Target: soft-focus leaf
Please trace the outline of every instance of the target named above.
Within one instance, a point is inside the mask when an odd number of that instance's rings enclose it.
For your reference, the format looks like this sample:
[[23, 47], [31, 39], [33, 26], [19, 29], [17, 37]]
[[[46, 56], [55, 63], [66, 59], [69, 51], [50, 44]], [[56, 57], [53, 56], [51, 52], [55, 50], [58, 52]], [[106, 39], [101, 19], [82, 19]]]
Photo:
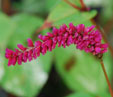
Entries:
[[[12, 21], [11, 20], [9, 17], [4, 14], [0, 12], [0, 48], [4, 49], [2, 48], [6, 47], [7, 43], [8, 42], [10, 37], [15, 29], [15, 23]], [[2, 42], [1, 43], [1, 41], [2, 41]]]
[[23, 12], [36, 13], [41, 14], [39, 15], [43, 15], [48, 14], [46, 13], [50, 11], [59, 3], [60, 3], [61, 0], [22, 0], [20, 4], [18, 3], [13, 3], [13, 6], [16, 7], [16, 10], [21, 10]]
[[46, 7], [46, 10], [49, 11], [53, 10], [54, 7], [57, 7], [55, 6], [61, 2], [61, 0], [46, 0], [46, 5], [45, 3]]
[[[66, 3], [62, 1], [62, 2], [55, 7], [50, 13], [47, 20], [50, 22], [52, 22], [54, 26], [58, 26], [65, 23], [66, 24], [70, 24], [68, 23], [73, 22], [75, 24], [79, 24], [83, 22], [87, 21], [95, 16], [97, 12], [96, 11], [82, 12], [81, 12], [76, 9], [72, 7]], [[79, 3], [75, 4], [77, 5]], [[76, 0], [72, 0], [74, 1]], [[75, 1], [77, 2], [77, 1], [79, 0]]]
[[51, 63], [52, 55], [49, 51], [45, 56], [42, 56], [35, 60], [34, 60], [31, 62], [24, 63], [20, 66], [16, 64], [16, 66], [12, 67], [14, 66], [9, 67], [7, 66], [7, 62], [5, 59], [5, 65], [4, 63], [5, 67], [1, 69], [4, 70], [4, 74], [2, 78], [1, 83], [2, 87], [7, 91], [9, 91], [9, 92], [22, 97], [33, 97], [40, 92], [41, 89], [47, 80], [48, 78], [48, 74], [50, 70], [51, 66]]
[[107, 24], [105, 23], [110, 20], [111, 18], [112, 20], [113, 14], [113, 0], [104, 0], [102, 7], [103, 5], [103, 7], [101, 15], [101, 20], [103, 24]]
[[63, 24], [69, 24], [71, 21], [74, 25], [83, 24], [81, 23], [86, 22], [91, 19], [95, 16], [97, 12], [94, 10], [93, 11], [87, 12], [82, 12], [82, 13], [78, 11], [79, 12], [74, 13], [74, 14], [64, 18], [60, 20], [55, 22], [54, 24], [55, 26], [59, 26]]
[[1, 85], [1, 81], [3, 77], [5, 72], [4, 73], [4, 68], [3, 63], [4, 65], [4, 59], [1, 55], [1, 52], [0, 55], [0, 83]]
[[108, 91], [106, 92], [101, 93], [103, 94], [97, 95], [100, 97], [111, 97], [111, 95], [112, 94], [108, 93]]
[[[65, 48], [56, 48], [55, 55], [56, 53], [56, 66], [57, 70], [62, 77], [64, 81], [70, 89], [74, 90], [75, 91], [86, 91], [90, 93], [96, 94], [100, 94], [107, 90], [108, 88], [106, 82], [101, 66], [99, 62], [95, 57], [90, 54], [86, 53], [83, 51], [77, 50], [74, 45], [71, 45], [71, 46], [64, 49]], [[109, 52], [108, 52], [104, 54], [104, 58], [103, 58], [105, 65], [109, 78], [110, 78], [111, 70], [111, 63], [112, 65], [111, 57]], [[73, 61], [72, 59], [73, 57]], [[70, 60], [72, 61], [69, 61]]]
[[106, 24], [107, 20], [108, 22], [111, 17], [112, 19], [113, 13], [113, 0], [84, 0], [85, 4], [90, 7], [92, 8], [96, 8], [99, 12], [100, 17], [99, 15], [99, 21], [102, 21], [100, 22], [101, 24], [102, 25]]
[[41, 13], [46, 10], [45, 7], [46, 2], [45, 1], [47, 0], [23, 0], [21, 10], [25, 12], [36, 13]]
[[26, 14], [18, 14], [14, 16], [13, 15], [12, 19], [15, 23], [16, 25], [16, 29], [11, 37], [10, 41], [9, 42], [9, 46], [12, 47], [16, 47], [17, 43], [22, 43], [22, 44], [26, 42], [26, 39], [31, 37], [35, 32], [43, 23], [43, 19], [42, 19], [38, 17], [33, 16]]
[[77, 10], [73, 8], [69, 5], [63, 1], [55, 7], [50, 13], [48, 17], [48, 21], [55, 22], [69, 16], [75, 13], [76, 11], [77, 13]]

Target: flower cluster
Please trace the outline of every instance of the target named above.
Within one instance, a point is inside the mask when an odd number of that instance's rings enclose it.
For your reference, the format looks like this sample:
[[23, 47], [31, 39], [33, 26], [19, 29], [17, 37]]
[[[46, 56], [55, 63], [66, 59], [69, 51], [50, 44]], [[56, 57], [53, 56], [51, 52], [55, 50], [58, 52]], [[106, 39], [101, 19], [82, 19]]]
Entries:
[[66, 48], [64, 47], [69, 46], [72, 44], [75, 44], [77, 49], [84, 50], [85, 52], [89, 52], [93, 54], [93, 55], [97, 55], [102, 54], [107, 51], [108, 46], [107, 44], [103, 44], [101, 43], [102, 37], [99, 31], [98, 30], [94, 30], [95, 26], [93, 25], [89, 27], [85, 27], [84, 24], [80, 24], [76, 26], [74, 26], [71, 22], [68, 27], [64, 24], [58, 29], [54, 27], [52, 33], [48, 32], [47, 35], [43, 36], [44, 35], [40, 35], [37, 37], [41, 40], [36, 41], [33, 45], [33, 43], [31, 39], [26, 40], [28, 41], [28, 47], [25, 47], [21, 44], [19, 44], [17, 45], [19, 49], [15, 49], [15, 51], [13, 51], [7, 48], [6, 51], [5, 57], [9, 60], [8, 62], [8, 66], [13, 65], [17, 64], [15, 63], [22, 64], [22, 62], [27, 62], [28, 60], [30, 61], [34, 59], [35, 59], [41, 55], [39, 54], [46, 54], [47, 51], [52, 51], [56, 46], [58, 43], [58, 47], [64, 46], [62, 47]]

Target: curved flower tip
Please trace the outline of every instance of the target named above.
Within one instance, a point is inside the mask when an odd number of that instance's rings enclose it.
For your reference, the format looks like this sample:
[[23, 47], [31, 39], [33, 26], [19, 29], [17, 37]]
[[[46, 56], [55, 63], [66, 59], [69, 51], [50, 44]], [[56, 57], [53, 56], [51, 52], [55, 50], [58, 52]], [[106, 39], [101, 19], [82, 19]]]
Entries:
[[71, 22], [68, 27], [64, 24], [58, 29], [54, 27], [52, 33], [48, 32], [47, 31], [47, 35], [43, 36], [44, 35], [40, 35], [37, 37], [41, 40], [36, 41], [33, 45], [33, 41], [29, 38], [28, 40], [27, 38], [28, 46], [29, 47], [25, 47], [21, 44], [19, 44], [16, 46], [20, 49], [15, 49], [15, 51], [9, 50], [11, 49], [6, 49], [6, 52], [5, 57], [9, 60], [8, 65], [8, 66], [13, 65], [15, 65], [17, 62], [20, 66], [21, 65], [23, 61], [24, 62], [30, 61], [34, 59], [35, 59], [41, 55], [39, 54], [45, 55], [47, 51], [52, 51], [56, 46], [58, 43], [58, 47], [64, 46], [62, 47], [66, 48], [68, 46], [72, 45], [70, 44], [75, 44], [77, 49], [83, 50], [88, 53], [89, 52], [96, 56], [101, 55], [106, 52], [107, 52], [108, 44], [103, 44], [101, 43], [102, 37], [99, 31], [98, 30], [94, 30], [95, 26], [93, 25], [89, 27], [85, 27], [85, 25], [84, 24], [80, 24], [76, 26], [74, 26]]

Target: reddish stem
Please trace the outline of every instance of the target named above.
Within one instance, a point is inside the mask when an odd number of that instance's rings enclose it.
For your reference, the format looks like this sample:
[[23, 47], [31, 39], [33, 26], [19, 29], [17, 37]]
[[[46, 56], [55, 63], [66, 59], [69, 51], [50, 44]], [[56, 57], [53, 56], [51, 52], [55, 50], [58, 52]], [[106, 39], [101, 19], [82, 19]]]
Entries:
[[105, 25], [104, 24], [104, 28], [103, 26], [105, 32], [109, 34], [111, 30], [112, 33], [113, 23], [113, 18], [112, 18], [110, 19], [109, 19]]
[[2, 11], [8, 15], [11, 13], [11, 7], [10, 0], [2, 0]]
[[85, 11], [89, 11], [89, 9], [85, 4], [83, 1], [84, 0], [80, 0], [81, 5], [83, 10]]
[[111, 97], [113, 97], [113, 94], [111, 85], [106, 72], [103, 61], [101, 58], [100, 64], [101, 62], [101, 66], [105, 76], [107, 83], [109, 87], [109, 92], [110, 90]]
[[76, 9], [81, 10], [81, 8], [72, 3], [67, 0], [63, 0], [68, 4], [72, 6], [72, 7]]
[[34, 35], [35, 36], [39, 34], [39, 33], [45, 29], [52, 27], [52, 23], [47, 21], [45, 21], [43, 25], [38, 29]]
[[84, 2], [82, 1], [84, 0], [80, 0], [80, 2], [83, 9], [85, 6]]
[[72, 3], [68, 0], [64, 0], [65, 2], [74, 8], [80, 11], [88, 11], [88, 9], [85, 5], [83, 1], [84, 0], [80, 0], [80, 1], [82, 8], [79, 7]]

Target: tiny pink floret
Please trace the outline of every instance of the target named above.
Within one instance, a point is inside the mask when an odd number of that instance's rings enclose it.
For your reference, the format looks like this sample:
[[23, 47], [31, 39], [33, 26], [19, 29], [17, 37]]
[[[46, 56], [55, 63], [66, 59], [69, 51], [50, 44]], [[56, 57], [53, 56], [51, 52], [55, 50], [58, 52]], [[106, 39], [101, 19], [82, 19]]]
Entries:
[[89, 27], [85, 27], [85, 25], [84, 24], [80, 24], [76, 26], [74, 26], [71, 22], [68, 27], [64, 24], [58, 29], [54, 27], [52, 33], [48, 32], [47, 31], [47, 35], [44, 36], [40, 34], [38, 37], [41, 40], [36, 41], [33, 45], [33, 41], [29, 38], [28, 40], [27, 38], [28, 46], [29, 47], [25, 47], [21, 44], [19, 44], [16, 46], [20, 49], [15, 49], [15, 51], [13, 51], [7, 48], [6, 51], [5, 57], [9, 60], [8, 62], [8, 66], [13, 65], [15, 65], [17, 62], [20, 66], [22, 63], [22, 62], [33, 61], [31, 60], [35, 59], [41, 55], [39, 54], [45, 55], [47, 51], [52, 51], [56, 46], [58, 43], [58, 47], [64, 46], [62, 47], [66, 48], [68, 46], [72, 45], [70, 44], [75, 44], [77, 49], [83, 50], [88, 53], [89, 52], [93, 54], [93, 55], [97, 55], [102, 54], [106, 52], [107, 52], [108, 44], [103, 44], [101, 43], [102, 37], [99, 31], [98, 30], [94, 30], [95, 26], [93, 25]]

